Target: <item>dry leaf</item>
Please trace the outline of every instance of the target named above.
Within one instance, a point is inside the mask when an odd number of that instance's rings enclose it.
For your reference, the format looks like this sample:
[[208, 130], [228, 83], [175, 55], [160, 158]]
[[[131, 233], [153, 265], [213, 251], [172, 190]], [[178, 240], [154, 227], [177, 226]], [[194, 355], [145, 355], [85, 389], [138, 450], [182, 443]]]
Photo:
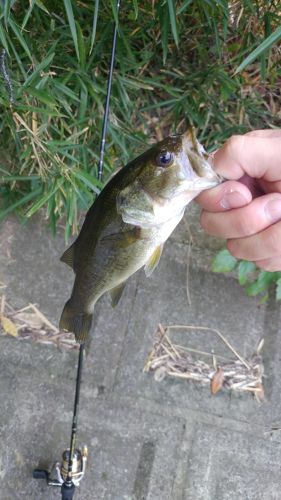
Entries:
[[222, 369], [222, 368], [219, 367], [216, 371], [211, 381], [210, 389], [212, 394], [215, 394], [222, 388], [224, 380], [224, 373]]
[[14, 337], [17, 337], [18, 335], [17, 328], [15, 324], [8, 318], [2, 315], [1, 314], [0, 319], [2, 327], [6, 333]]
[[155, 370], [154, 377], [155, 381], [160, 382], [165, 378], [167, 371], [165, 367], [161, 366]]
[[255, 395], [258, 401], [260, 402], [264, 401], [265, 397], [263, 385], [260, 383], [256, 385], [255, 389]]

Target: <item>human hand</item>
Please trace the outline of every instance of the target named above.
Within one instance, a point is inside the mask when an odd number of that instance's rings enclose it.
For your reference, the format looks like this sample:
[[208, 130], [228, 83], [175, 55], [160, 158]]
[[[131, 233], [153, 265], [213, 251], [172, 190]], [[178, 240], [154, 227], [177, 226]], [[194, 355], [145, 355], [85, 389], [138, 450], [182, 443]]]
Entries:
[[214, 166], [216, 171], [228, 180], [216, 187], [201, 193], [196, 199], [203, 209], [201, 216], [201, 224], [204, 230], [209, 234], [227, 239], [227, 248], [234, 257], [254, 262], [258, 267], [268, 271], [281, 271], [281, 129], [274, 130], [259, 130], [231, 137], [214, 155]]

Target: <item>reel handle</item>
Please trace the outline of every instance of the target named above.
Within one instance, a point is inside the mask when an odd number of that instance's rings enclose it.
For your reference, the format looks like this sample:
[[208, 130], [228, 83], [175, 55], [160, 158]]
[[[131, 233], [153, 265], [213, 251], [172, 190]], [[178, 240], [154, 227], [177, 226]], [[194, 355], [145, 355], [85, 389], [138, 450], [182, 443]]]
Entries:
[[47, 470], [39, 469], [34, 469], [33, 472], [33, 478], [36, 479], [45, 479], [48, 483], [49, 476], [49, 472]]

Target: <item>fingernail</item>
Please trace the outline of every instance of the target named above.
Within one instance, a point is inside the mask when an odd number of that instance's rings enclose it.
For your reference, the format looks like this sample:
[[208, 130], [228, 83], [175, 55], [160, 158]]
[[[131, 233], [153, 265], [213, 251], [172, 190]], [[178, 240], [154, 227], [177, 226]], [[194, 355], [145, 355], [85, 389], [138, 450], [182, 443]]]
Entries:
[[220, 202], [220, 204], [223, 208], [228, 210], [233, 208], [237, 208], [246, 205], [244, 204], [248, 204], [248, 200], [239, 192], [235, 191], [230, 191], [226, 193], [225, 193], [223, 197]]
[[271, 201], [270, 201], [266, 204], [265, 209], [265, 213], [267, 217], [271, 222], [275, 222], [281, 219], [281, 201], [280, 199], [276, 199]]

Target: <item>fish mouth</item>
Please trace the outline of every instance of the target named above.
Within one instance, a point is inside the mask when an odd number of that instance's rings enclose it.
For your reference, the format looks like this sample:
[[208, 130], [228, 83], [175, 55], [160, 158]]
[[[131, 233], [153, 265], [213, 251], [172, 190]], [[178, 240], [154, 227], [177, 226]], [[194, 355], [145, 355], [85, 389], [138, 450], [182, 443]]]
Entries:
[[215, 187], [221, 183], [220, 179], [216, 176], [215, 176], [211, 178], [203, 177], [198, 177], [193, 181], [192, 186], [192, 190], [199, 193], [200, 192], [204, 190], [209, 189]]
[[194, 128], [190, 128], [189, 130], [182, 135], [182, 148], [188, 158], [194, 173], [203, 183], [207, 182], [211, 186], [217, 185], [223, 180], [221, 176], [215, 172], [214, 167], [214, 162], [213, 157], [206, 152], [202, 144], [197, 140]]

